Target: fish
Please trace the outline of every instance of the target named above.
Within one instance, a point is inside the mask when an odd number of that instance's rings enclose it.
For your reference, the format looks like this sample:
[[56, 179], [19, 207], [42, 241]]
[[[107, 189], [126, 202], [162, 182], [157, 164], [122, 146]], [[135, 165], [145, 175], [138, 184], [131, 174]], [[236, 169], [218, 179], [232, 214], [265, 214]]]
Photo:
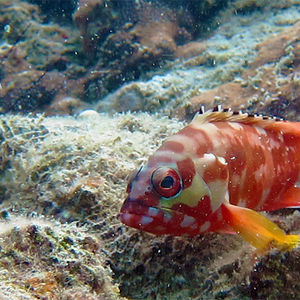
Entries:
[[130, 227], [156, 235], [193, 236], [211, 232], [237, 234], [262, 253], [274, 248], [280, 251], [289, 251], [299, 246], [300, 236], [296, 234], [287, 234], [261, 212], [277, 210], [283, 208], [300, 208], [300, 122], [291, 122], [278, 118], [233, 111], [219, 106], [205, 112], [202, 107], [191, 122], [177, 133], [167, 138], [154, 154], [150, 156], [148, 162], [132, 175], [127, 186], [127, 196], [121, 208], [120, 215], [121, 222]]

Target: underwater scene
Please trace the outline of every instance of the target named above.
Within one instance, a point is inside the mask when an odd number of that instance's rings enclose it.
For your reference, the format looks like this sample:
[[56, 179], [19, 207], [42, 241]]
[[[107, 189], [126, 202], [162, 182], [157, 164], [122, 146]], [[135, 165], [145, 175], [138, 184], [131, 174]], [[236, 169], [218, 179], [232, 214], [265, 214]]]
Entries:
[[300, 299], [300, 0], [1, 0], [0, 1], [0, 300], [119, 300], [123, 299], [194, 300]]

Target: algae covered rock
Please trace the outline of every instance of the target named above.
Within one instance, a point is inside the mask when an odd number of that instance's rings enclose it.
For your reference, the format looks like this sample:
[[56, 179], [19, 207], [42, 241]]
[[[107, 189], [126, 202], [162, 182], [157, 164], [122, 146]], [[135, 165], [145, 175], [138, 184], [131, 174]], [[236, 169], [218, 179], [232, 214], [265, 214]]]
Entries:
[[[1, 179], [0, 188], [2, 196], [2, 209], [13, 206], [15, 210], [25, 211], [29, 208], [39, 213], [51, 214], [66, 220], [79, 219], [83, 221], [99, 213], [98, 219], [110, 212], [118, 213], [120, 202], [124, 193], [128, 171], [137, 167], [158, 144], [162, 137], [179, 129], [182, 125], [175, 120], [171, 121], [165, 117], [158, 119], [147, 114], [137, 115], [117, 115], [113, 118], [105, 114], [99, 115], [95, 112], [90, 116], [88, 112], [77, 118], [66, 118], [60, 117], [46, 118], [42, 116], [36, 117], [27, 117], [19, 115], [4, 115], [0, 117], [1, 121], [0, 131], [1, 137], [1, 146], [0, 151], [1, 161]], [[155, 141], [154, 146], [150, 141]], [[118, 199], [117, 203], [114, 199]]]
[[[229, 14], [238, 3], [233, 1], [232, 6], [223, 12], [221, 24], [213, 34], [203, 39], [178, 45], [175, 52], [176, 58], [173, 62], [169, 62], [163, 72], [149, 73], [150, 76], [144, 76], [143, 80], [138, 80], [125, 84], [118, 89], [99, 100], [96, 107], [97, 111], [139, 111], [162, 112], [167, 115], [176, 116], [183, 118], [190, 117], [203, 105], [210, 108], [219, 104], [237, 109], [247, 109], [251, 111], [261, 111], [267, 114], [282, 115], [281, 111], [289, 110], [289, 117], [295, 119], [295, 113], [298, 109], [297, 101], [298, 97], [299, 49], [299, 10], [297, 4], [288, 3], [286, 9], [280, 11], [272, 6], [271, 1], [265, 1], [263, 5], [267, 5], [264, 10], [258, 9], [246, 14], [241, 13]], [[256, 1], [245, 1], [251, 3], [257, 5]]]
[[299, 100], [300, 88], [298, 74], [300, 69], [299, 62], [300, 54], [299, 50], [300, 46], [298, 38], [300, 34], [300, 22], [298, 21], [293, 26], [257, 45], [255, 51], [257, 51], [257, 55], [254, 60], [250, 63], [248, 68], [242, 72], [241, 79], [226, 83], [192, 98], [190, 100], [195, 112], [200, 104], [212, 105], [213, 104], [225, 104], [229, 102], [231, 107], [240, 108], [249, 108], [255, 111], [261, 111], [266, 114], [289, 118], [299, 120]]
[[[103, 255], [99, 250], [101, 247], [101, 242], [95, 237], [90, 235], [86, 229], [80, 228], [73, 224], [63, 225], [52, 221], [36, 218], [16, 217], [12, 216], [9, 221], [1, 222], [1, 232], [0, 230], [1, 242], [0, 260], [1, 268], [1, 280], [0, 287], [2, 294], [6, 296], [10, 299], [24, 299], [26, 294], [27, 299], [34, 299], [38, 298], [47, 299], [58, 299], [62, 297], [67, 299], [68, 295], [76, 295], [72, 299], [81, 299], [75, 294], [81, 294], [92, 299], [120, 299], [118, 296], [118, 288], [111, 283], [110, 275], [104, 267]], [[93, 297], [96, 294], [102, 297]], [[25, 295], [23, 293], [26, 289]]]
[[0, 63], [1, 67], [0, 76], [0, 112], [15, 111], [33, 111], [51, 103], [55, 96], [61, 93], [69, 93], [72, 81], [69, 73], [72, 73], [76, 67], [72, 62], [74, 58], [74, 50], [79, 39], [79, 32], [67, 26], [63, 26], [53, 23], [44, 23], [43, 17], [39, 9], [36, 5], [30, 4], [24, 1], [14, 0], [0, 1], [0, 9], [1, 13], [0, 20]]
[[[29, 299], [46, 293], [53, 300], [60, 295], [69, 295], [70, 299], [80, 299], [88, 295], [93, 299], [120, 299], [117, 287], [111, 284], [111, 273], [105, 262], [110, 256], [105, 244], [112, 238], [115, 243], [114, 231], [121, 233], [123, 229], [117, 217], [124, 194], [128, 172], [136, 167], [149, 151], [153, 151], [157, 144], [150, 141], [158, 141], [167, 134], [179, 129], [180, 123], [163, 118], [152, 117], [147, 114], [139, 115], [121, 115], [113, 117], [106, 115], [99, 115], [95, 112], [86, 112], [77, 118], [63, 118], [27, 117], [19, 115], [1, 115], [0, 139], [1, 145], [1, 181], [1, 215], [4, 220], [1, 224], [0, 259], [3, 271], [2, 281], [4, 295], [13, 295], [19, 300], [20, 290], [27, 287]], [[45, 216], [43, 219], [31, 217], [36, 215]], [[73, 298], [73, 293], [79, 297]]]
[[269, 254], [260, 261], [255, 267], [251, 273], [250, 278], [250, 294], [252, 298], [257, 299], [296, 299], [300, 299], [300, 283], [296, 279], [300, 270], [299, 260], [300, 254], [299, 248], [295, 250], [284, 254], [278, 252]]
[[[223, 1], [217, 0], [197, 1], [187, 0], [165, 1], [129, 0], [124, 1], [108, 0], [55, 1], [43, 0], [10, 0], [0, 2], [0, 85], [0, 112], [16, 111], [27, 112], [48, 110], [50, 114], [62, 113], [67, 114], [75, 114], [78, 109], [64, 109], [64, 105], [56, 105], [61, 99], [70, 98], [77, 99], [76, 108], [96, 105], [99, 111], [139, 111], [164, 112], [169, 115], [190, 115], [199, 103], [232, 103], [230, 98], [240, 93], [244, 95], [235, 100], [236, 106], [252, 109], [261, 96], [263, 100], [277, 100], [281, 96], [266, 84], [258, 84], [262, 77], [267, 77], [272, 86], [276, 80], [279, 84], [289, 79], [289, 75], [296, 77], [298, 71], [290, 72], [294, 75], [277, 72], [275, 80], [269, 65], [267, 75], [260, 64], [257, 74], [248, 74], [244, 72], [255, 58], [257, 47], [271, 36], [289, 28], [299, 20], [299, 4], [296, 0], [276, 1]], [[297, 43], [293, 43], [285, 49], [291, 56], [284, 55], [281, 63], [285, 69], [297, 63], [297, 58], [293, 60], [292, 55], [298, 53], [291, 48], [297, 47]], [[283, 88], [284, 97], [289, 103], [290, 95], [297, 91], [297, 77], [291, 88], [286, 82]], [[221, 91], [215, 89], [228, 82], [236, 85], [233, 92], [229, 93], [231, 85], [227, 86]], [[242, 88], [247, 84], [246, 93]]]

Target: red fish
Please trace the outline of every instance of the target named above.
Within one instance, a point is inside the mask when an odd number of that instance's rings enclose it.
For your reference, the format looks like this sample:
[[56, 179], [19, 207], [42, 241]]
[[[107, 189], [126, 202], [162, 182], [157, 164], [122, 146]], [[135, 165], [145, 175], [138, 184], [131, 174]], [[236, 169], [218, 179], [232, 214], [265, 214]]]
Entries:
[[121, 221], [128, 226], [158, 235], [164, 234], [177, 235], [198, 235], [206, 232], [237, 233], [262, 252], [274, 248], [284, 251], [291, 250], [299, 245], [300, 235], [287, 235], [279, 227], [257, 211], [271, 211], [288, 207], [300, 207], [300, 123], [286, 121], [217, 108], [205, 113], [201, 111], [196, 115], [191, 123], [176, 134], [168, 138], [162, 145], [149, 159], [148, 163], [137, 172], [129, 182], [127, 190], [128, 196], [121, 209]]

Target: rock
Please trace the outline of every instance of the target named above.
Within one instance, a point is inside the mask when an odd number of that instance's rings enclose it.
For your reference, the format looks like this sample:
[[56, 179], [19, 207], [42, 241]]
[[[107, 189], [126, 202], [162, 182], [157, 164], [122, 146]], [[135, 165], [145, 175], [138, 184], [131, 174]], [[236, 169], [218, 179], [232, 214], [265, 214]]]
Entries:
[[101, 246], [101, 242], [94, 237], [72, 225], [61, 226], [60, 224], [44, 220], [38, 218], [34, 219], [22, 217], [12, 217], [9, 222], [1, 223], [1, 255], [0, 260], [2, 272], [0, 287], [3, 295], [9, 299], [34, 299], [38, 298], [57, 299], [72, 294], [78, 295], [74, 299], [80, 299], [79, 295], [83, 293], [89, 299], [96, 299], [94, 294], [98, 294], [102, 299], [121, 299], [118, 295], [118, 288], [112, 284], [109, 278], [109, 274], [104, 265], [104, 260], [100, 251]]
[[176, 54], [175, 54], [177, 58], [181, 58], [188, 59], [193, 57], [198, 56], [206, 50], [206, 46], [205, 43], [197, 42], [192, 42], [188, 43], [184, 44], [186, 45], [178, 46], [176, 50]]
[[[151, 78], [145, 77], [143, 81], [139, 80], [132, 83], [125, 84], [114, 92], [102, 98], [96, 106], [97, 111], [144, 111], [157, 112], [182, 119], [191, 118], [201, 105], [205, 104], [207, 109], [217, 104], [222, 104], [238, 110], [243, 109], [253, 112], [257, 111], [266, 114], [282, 116], [282, 112], [289, 105], [287, 118], [295, 119], [295, 111], [297, 111], [297, 98], [298, 48], [296, 38], [298, 32], [297, 13], [291, 6], [284, 14], [273, 14], [272, 10], [264, 10], [264, 18], [260, 13], [254, 14], [230, 16], [230, 22], [223, 21], [218, 30], [204, 40], [188, 42], [177, 46], [174, 55], [177, 59], [166, 66], [167, 71], [152, 74]], [[266, 45], [276, 43], [274, 57], [267, 55]], [[126, 45], [133, 45], [131, 40]], [[283, 53], [283, 56], [278, 57], [278, 53]], [[177, 16], [178, 26], [181, 26]], [[223, 13], [230, 11], [231, 7]], [[281, 42], [285, 41], [281, 46]]]
[[257, 48], [258, 52], [256, 57], [253, 62], [249, 64], [249, 68], [242, 73], [240, 82], [231, 82], [196, 96], [191, 99], [191, 104], [195, 111], [201, 104], [209, 104], [206, 106], [211, 107], [217, 104], [222, 104], [225, 106], [231, 106], [235, 109], [248, 109], [252, 111], [260, 111], [264, 113], [281, 117], [285, 116], [290, 119], [297, 119], [298, 103], [300, 93], [298, 81], [298, 74], [300, 70], [299, 63], [300, 59], [299, 52], [299, 44], [298, 37], [300, 34], [300, 22], [297, 22], [294, 26], [273, 37], [268, 39], [262, 43], [258, 44]]
[[[0, 23], [4, 25], [0, 34], [2, 41], [0, 54], [1, 62], [0, 82], [1, 86], [0, 93], [0, 108], [2, 112], [11, 111], [16, 111], [29, 112], [40, 110], [51, 103], [60, 92], [74, 96], [78, 92], [78, 88], [74, 89], [74, 95], [71, 88], [75, 85], [67, 66], [72, 63], [68, 56], [72, 50], [76, 39], [79, 39], [79, 34], [72, 30], [53, 24], [43, 24], [42, 17], [37, 6], [21, 1], [15, 1], [8, 1], [0, 3], [0, 9], [2, 13], [0, 17]], [[75, 84], [80, 87], [80, 80]]]
[[207, 19], [203, 20], [202, 26], [198, 26], [199, 16], [213, 18], [222, 6], [221, 1], [205, 1], [198, 5], [193, 4], [192, 1], [187, 3], [183, 2], [178, 3], [179, 7], [174, 7], [174, 2], [144, 1], [124, 1], [117, 5], [112, 1], [79, 1], [78, 8], [73, 17], [75, 22], [80, 29], [83, 37], [83, 51], [91, 66], [85, 77], [85, 98], [92, 102], [105, 97], [124, 83], [136, 80], [147, 73], [164, 68], [167, 63], [177, 57], [191, 56], [203, 51], [203, 47], [197, 47], [197, 43], [184, 46], [195, 37], [203, 33]]

